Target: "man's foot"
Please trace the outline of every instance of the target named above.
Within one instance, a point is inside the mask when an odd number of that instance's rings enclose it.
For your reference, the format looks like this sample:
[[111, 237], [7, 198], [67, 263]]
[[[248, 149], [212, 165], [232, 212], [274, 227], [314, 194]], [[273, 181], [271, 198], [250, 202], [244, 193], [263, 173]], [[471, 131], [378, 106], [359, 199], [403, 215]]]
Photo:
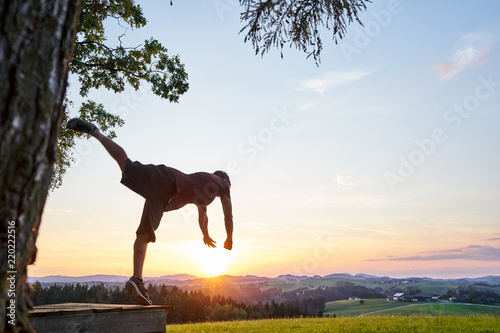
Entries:
[[94, 124], [78, 118], [73, 118], [68, 121], [66, 128], [76, 131], [81, 132], [88, 134], [92, 134], [97, 128]]
[[148, 291], [145, 287], [144, 282], [140, 280], [134, 276], [133, 276], [128, 280], [130, 281], [127, 281], [125, 286], [127, 290], [131, 295], [135, 302], [140, 305], [152, 305], [152, 302], [149, 297]]

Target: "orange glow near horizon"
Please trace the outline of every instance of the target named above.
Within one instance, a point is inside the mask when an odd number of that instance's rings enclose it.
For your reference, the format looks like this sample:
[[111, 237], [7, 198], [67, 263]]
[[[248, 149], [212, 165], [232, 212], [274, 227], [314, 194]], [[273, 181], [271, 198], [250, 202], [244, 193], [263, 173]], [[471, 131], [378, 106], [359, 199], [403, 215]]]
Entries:
[[230, 252], [222, 248], [218, 248], [212, 249], [200, 244], [195, 250], [191, 252], [195, 258], [194, 260], [197, 264], [199, 266], [199, 270], [211, 277], [221, 275], [228, 274], [227, 269], [232, 260]]
[[[204, 243], [195, 223], [185, 227], [184, 221], [178, 222], [173, 218], [158, 233], [158, 241], [149, 245], [144, 270], [144, 277], [159, 277], [164, 275], [187, 274], [207, 278], [223, 275], [253, 275], [271, 277], [286, 274], [315, 276], [339, 273], [385, 275], [396, 277], [418, 276], [445, 277], [473, 277], [498, 274], [498, 269], [486, 261], [456, 260], [395, 260], [394, 257], [407, 258], [450, 249], [470, 249], [459, 244], [467, 244], [468, 239], [475, 239], [474, 243], [482, 245], [479, 240], [496, 235], [487, 230], [477, 229], [467, 230], [467, 238], [442, 239], [439, 243], [429, 243], [430, 232], [417, 234], [410, 228], [398, 228], [399, 239], [390, 231], [378, 233], [373, 237], [371, 229], [359, 229], [353, 230], [340, 226], [321, 235], [315, 234], [308, 235], [306, 230], [290, 233], [287, 238], [273, 235], [272, 240], [264, 238], [235, 238], [233, 250], [229, 251], [223, 248], [224, 232], [222, 223], [213, 223], [210, 228], [218, 248], [208, 248]], [[97, 215], [92, 220], [76, 217], [73, 211], [46, 211], [41, 233], [37, 242], [39, 250], [36, 263], [29, 267], [29, 276], [42, 277], [51, 275], [82, 276], [98, 274], [128, 276], [132, 274], [132, 250], [134, 221], [127, 222], [128, 228], [114, 230], [109, 227], [105, 218]], [[240, 224], [238, 231], [243, 235], [263, 234], [262, 230], [254, 230], [252, 224]], [[492, 240], [486, 244], [494, 248], [499, 241]], [[102, 232], [96, 232], [94, 225], [99, 225]], [[466, 273], [474, 268], [474, 274]], [[409, 240], [405, 239], [404, 235], [410, 235]]]

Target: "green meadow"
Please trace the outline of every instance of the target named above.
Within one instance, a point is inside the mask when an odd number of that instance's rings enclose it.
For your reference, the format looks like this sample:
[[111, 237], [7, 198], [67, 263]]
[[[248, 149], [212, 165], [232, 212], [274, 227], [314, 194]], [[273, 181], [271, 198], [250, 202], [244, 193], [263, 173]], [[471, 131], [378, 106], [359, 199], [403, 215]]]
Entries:
[[485, 332], [500, 332], [500, 317], [494, 317], [485, 315], [471, 316], [420, 316], [378, 316], [356, 317], [318, 318], [288, 319], [278, 319], [224, 322], [176, 325], [167, 325], [166, 333], [175, 332], [256, 332], [362, 332]]
[[360, 304], [359, 300], [347, 300], [328, 302], [325, 309], [325, 314], [329, 317], [319, 318], [302, 318], [257, 320], [174, 325], [168, 325], [165, 332], [288, 332], [465, 332], [500, 332], [500, 307], [456, 303], [438, 302], [423, 302], [419, 303], [397, 302], [388, 302], [384, 299], [366, 299], [364, 304]]
[[406, 307], [396, 308], [386, 311], [373, 314], [374, 315], [393, 315], [397, 316], [420, 315], [440, 315], [459, 316], [482, 315], [496, 316], [500, 317], [500, 306], [474, 305], [451, 303], [428, 303], [426, 304], [416, 304]]
[[359, 300], [344, 300], [327, 302], [325, 308], [324, 315], [334, 315], [341, 317], [350, 316], [350, 317], [362, 315], [378, 311], [382, 311], [400, 307], [403, 306], [408, 305], [408, 303], [394, 302], [389, 302], [384, 299], [364, 299], [365, 304], [360, 304]]
[[364, 299], [365, 304], [360, 304], [359, 300], [346, 300], [327, 302], [325, 308], [324, 314], [329, 315], [335, 315], [339, 317], [351, 317], [363, 315], [377, 315], [390, 316], [394, 315], [398, 316], [425, 315], [455, 315], [459, 316], [468, 315], [483, 315], [500, 316], [500, 306], [491, 306], [472, 304], [441, 302], [419, 302], [415, 303], [403, 302], [389, 302], [384, 299]]

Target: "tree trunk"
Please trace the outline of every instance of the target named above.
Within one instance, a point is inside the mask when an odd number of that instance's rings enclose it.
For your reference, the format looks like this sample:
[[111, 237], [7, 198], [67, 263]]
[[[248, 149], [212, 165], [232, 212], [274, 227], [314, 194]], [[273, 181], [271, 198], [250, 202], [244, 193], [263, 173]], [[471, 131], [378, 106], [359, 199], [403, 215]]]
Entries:
[[34, 263], [36, 256], [36, 240], [47, 193], [50, 183], [58, 132], [62, 115], [62, 105], [67, 82], [68, 65], [72, 55], [80, 4], [80, 0], [0, 0], [0, 207], [0, 332], [19, 332], [30, 331], [27, 318], [30, 302], [29, 288], [26, 283], [28, 265]]

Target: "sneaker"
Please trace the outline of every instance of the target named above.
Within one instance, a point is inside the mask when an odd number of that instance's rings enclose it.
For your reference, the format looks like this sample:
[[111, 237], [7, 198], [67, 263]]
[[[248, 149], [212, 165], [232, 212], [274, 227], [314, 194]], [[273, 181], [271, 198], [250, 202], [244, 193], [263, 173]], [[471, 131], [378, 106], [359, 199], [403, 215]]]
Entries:
[[148, 290], [146, 289], [143, 281], [139, 279], [134, 276], [133, 276], [128, 280], [130, 281], [127, 281], [125, 286], [127, 290], [131, 295], [135, 302], [140, 305], [152, 305], [152, 302], [149, 297]]
[[88, 134], [92, 134], [97, 128], [94, 124], [78, 118], [73, 118], [68, 121], [68, 122], [66, 126], [67, 128], [75, 131], [82, 132]]

